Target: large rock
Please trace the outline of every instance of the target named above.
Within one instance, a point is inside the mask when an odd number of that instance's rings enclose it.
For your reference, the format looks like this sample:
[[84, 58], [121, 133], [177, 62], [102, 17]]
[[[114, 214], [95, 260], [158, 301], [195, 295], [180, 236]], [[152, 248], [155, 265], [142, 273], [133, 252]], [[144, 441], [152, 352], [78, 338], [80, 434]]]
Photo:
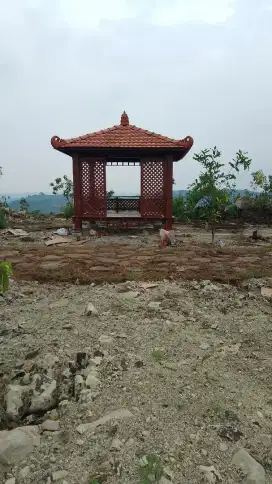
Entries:
[[14, 385], [12, 384], [7, 386], [7, 392], [5, 398], [6, 409], [6, 413], [8, 417], [14, 420], [18, 417], [23, 406], [23, 397], [26, 392], [27, 392], [26, 387], [18, 385]]
[[[6, 413], [9, 418], [16, 421], [23, 413], [35, 413], [41, 411], [48, 411], [56, 405], [56, 393], [57, 381], [50, 376], [43, 374], [36, 374], [33, 375], [31, 384], [22, 386], [15, 384], [8, 385], [5, 397]], [[46, 362], [44, 366], [48, 366]]]
[[129, 291], [124, 293], [123, 293], [122, 297], [128, 300], [132, 300], [137, 298], [140, 294], [140, 292], [133, 291]]
[[105, 349], [109, 349], [113, 346], [114, 340], [111, 336], [105, 335], [101, 335], [99, 338], [99, 342], [101, 346]]
[[81, 434], [82, 434], [88, 431], [93, 431], [98, 427], [102, 425], [104, 425], [112, 420], [121, 420], [123, 419], [132, 417], [133, 415], [129, 410], [120, 408], [122, 409], [120, 409], [116, 410], [107, 414], [99, 419], [93, 422], [88, 423], [79, 425], [76, 430]]
[[85, 387], [85, 383], [83, 377], [80, 375], [76, 375], [74, 381], [74, 394], [76, 398], [78, 398], [81, 392], [84, 388]]
[[28, 478], [30, 474], [31, 471], [30, 466], [26, 466], [20, 470], [19, 474], [20, 478], [24, 479], [23, 480]]
[[86, 382], [86, 387], [91, 389], [95, 389], [99, 387], [101, 382], [100, 381], [97, 377], [97, 373], [95, 372], [90, 372], [87, 377]]
[[53, 432], [58, 431], [59, 431], [60, 427], [59, 421], [53, 420], [47, 419], [49, 420], [45, 420], [41, 425], [42, 430], [47, 431]]
[[222, 481], [222, 479], [219, 473], [215, 468], [214, 466], [210, 466], [210, 467], [201, 465], [199, 468], [201, 472], [202, 473], [203, 473], [205, 477], [207, 482], [210, 484], [215, 484], [218, 482]]
[[98, 311], [92, 303], [88, 303], [85, 309], [85, 312], [86, 316], [97, 315], [98, 315]]
[[242, 448], [233, 455], [232, 463], [241, 469], [246, 476], [243, 482], [245, 484], [265, 484], [266, 477], [265, 476], [265, 471], [261, 464], [260, 464], [243, 448]]
[[53, 482], [56, 482], [61, 480], [67, 477], [68, 475], [68, 471], [64, 470], [59, 470], [52, 473], [52, 478]]
[[56, 393], [57, 383], [55, 379], [46, 378], [43, 382], [39, 390], [34, 391], [34, 393], [31, 399], [31, 403], [29, 413], [35, 413], [41, 411], [46, 411], [50, 409], [56, 405]]
[[0, 432], [0, 463], [7, 466], [16, 464], [17, 465], [19, 461], [24, 460], [27, 455], [32, 452], [35, 446], [39, 445], [40, 439], [38, 433], [38, 428], [34, 426], [32, 427], [19, 427], [13, 430], [9, 431], [4, 431]]
[[96, 395], [97, 394], [89, 389], [83, 389], [80, 395], [79, 402], [81, 404], [85, 406], [86, 407], [92, 406], [93, 399], [94, 399]]
[[49, 371], [48, 370], [53, 368], [59, 361], [59, 358], [55, 355], [51, 354], [47, 354], [45, 355], [37, 361], [37, 367], [43, 370]]

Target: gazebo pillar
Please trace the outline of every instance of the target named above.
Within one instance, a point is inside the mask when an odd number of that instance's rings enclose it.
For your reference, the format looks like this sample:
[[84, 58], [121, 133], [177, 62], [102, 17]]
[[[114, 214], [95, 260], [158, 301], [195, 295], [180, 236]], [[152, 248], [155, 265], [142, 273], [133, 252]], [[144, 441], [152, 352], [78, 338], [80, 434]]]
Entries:
[[166, 157], [165, 164], [165, 174], [164, 172], [165, 182], [164, 186], [165, 188], [165, 229], [168, 230], [172, 230], [172, 204], [173, 188], [172, 190], [173, 184], [173, 157], [170, 155]]
[[74, 155], [76, 156], [73, 156], [73, 172], [74, 194], [74, 230], [75, 232], [79, 232], [81, 231], [82, 223], [80, 216], [81, 216], [80, 201], [81, 197], [81, 191], [80, 187], [81, 183], [80, 178], [80, 160], [78, 155]]

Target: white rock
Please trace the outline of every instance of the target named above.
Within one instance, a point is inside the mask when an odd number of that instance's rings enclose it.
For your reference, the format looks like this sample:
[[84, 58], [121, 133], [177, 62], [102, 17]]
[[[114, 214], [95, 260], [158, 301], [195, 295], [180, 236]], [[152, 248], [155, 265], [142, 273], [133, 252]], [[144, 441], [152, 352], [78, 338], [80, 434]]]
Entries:
[[179, 365], [178, 363], [170, 362], [163, 362], [162, 366], [168, 369], [173, 371], [177, 371], [179, 369]]
[[34, 392], [31, 400], [31, 404], [30, 413], [33, 413], [39, 411], [45, 411], [49, 409], [55, 405], [56, 399], [56, 390], [57, 384], [56, 380], [49, 379], [48, 381], [43, 383], [39, 392]]
[[116, 338], [121, 339], [126, 339], [129, 337], [124, 333], [120, 333], [116, 335]]
[[52, 368], [59, 362], [59, 358], [55, 355], [51, 354], [46, 354], [38, 360], [37, 364], [38, 368], [45, 370], [48, 370]]
[[22, 384], [25, 385], [29, 385], [31, 382], [31, 377], [29, 373], [27, 373], [23, 376], [22, 380]]
[[137, 298], [140, 294], [139, 292], [133, 291], [129, 291], [122, 294], [123, 299], [124, 298], [130, 300]]
[[52, 409], [49, 413], [51, 419], [54, 420], [58, 420], [59, 414], [57, 409]]
[[94, 305], [92, 303], [88, 303], [85, 309], [85, 312], [86, 316], [97, 315], [98, 315], [98, 312]]
[[260, 464], [243, 448], [235, 453], [232, 460], [232, 464], [240, 468], [246, 475], [244, 482], [244, 484], [265, 484], [266, 477], [265, 476], [265, 471], [261, 464]]
[[17, 429], [29, 436], [32, 440], [34, 446], [37, 447], [40, 445], [40, 430], [38, 425], [28, 425], [30, 426], [18, 427]]
[[219, 446], [220, 450], [220, 451], [225, 452], [228, 450], [228, 445], [226, 443], [222, 442], [222, 444], [221, 442]]
[[13, 477], [11, 478], [6, 481], [5, 480], [5, 484], [16, 484], [16, 479]]
[[52, 473], [52, 478], [53, 482], [56, 482], [65, 478], [68, 476], [68, 471], [64, 470], [58, 470], [60, 471], [56, 471]]
[[4, 465], [9, 465], [16, 464], [25, 458], [28, 454], [32, 452], [34, 447], [34, 439], [27, 433], [18, 428], [10, 431], [0, 431], [0, 463]]
[[91, 389], [95, 389], [100, 385], [100, 381], [96, 376], [96, 375], [91, 372], [87, 377], [86, 382], [86, 387]]
[[174, 474], [170, 468], [166, 467], [164, 467], [163, 470], [164, 477], [170, 480], [171, 481], [173, 481], [174, 475]]
[[157, 309], [157, 311], [161, 309], [160, 308], [161, 302], [153, 301], [148, 304], [148, 308], [156, 311]]
[[110, 336], [105, 335], [101, 335], [99, 338], [99, 342], [102, 347], [106, 349], [110, 349], [112, 346], [114, 342], [114, 339]]
[[59, 308], [57, 309], [66, 307], [69, 303], [69, 299], [68, 298], [66, 299], [60, 299], [53, 302], [49, 305], [49, 308], [52, 309]]
[[148, 462], [149, 463], [146, 455], [142, 456], [139, 460], [139, 464], [141, 468], [144, 468], [148, 466]]
[[265, 434], [261, 434], [260, 437], [260, 442], [266, 447], [271, 447], [272, 443], [272, 439], [270, 435]]
[[90, 360], [90, 363], [92, 363], [97, 366], [100, 366], [102, 362], [103, 358], [99, 356], [97, 356]]
[[206, 467], [208, 466], [199, 466], [200, 471], [204, 474], [207, 480], [210, 484], [214, 484], [220, 481], [222, 481], [222, 479], [219, 473], [215, 468], [214, 466]]
[[84, 404], [88, 404], [86, 403], [92, 402], [94, 394], [93, 393], [90, 389], [83, 389], [80, 395], [79, 403]]
[[27, 393], [27, 388], [19, 385], [8, 385], [7, 388], [7, 392], [5, 397], [6, 411], [7, 416], [11, 418], [11, 419], [15, 419], [18, 417], [20, 408], [23, 406], [23, 395]]
[[118, 438], [117, 438], [113, 440], [111, 446], [111, 450], [115, 450], [117, 451], [121, 450], [123, 444], [122, 443]]
[[98, 427], [104, 425], [110, 421], [114, 419], [115, 420], [121, 420], [126, 418], [130, 418], [134, 415], [131, 412], [126, 409], [119, 409], [105, 415], [105, 416], [93, 422], [88, 423], [79, 425], [76, 429], [80, 434], [82, 434], [88, 431], [90, 431], [90, 432], [94, 430]]
[[25, 466], [27, 467], [22, 468], [19, 473], [19, 475], [22, 479], [26, 479], [30, 474], [30, 466]]
[[76, 375], [74, 381], [74, 392], [76, 397], [78, 397], [82, 390], [85, 386], [85, 383], [83, 378], [82, 375]]
[[263, 287], [265, 286], [261, 287], [261, 295], [268, 298], [272, 298], [272, 288], [270, 287]]
[[59, 431], [60, 427], [59, 421], [53, 420], [45, 420], [41, 425], [42, 430], [47, 431], [53, 432], [58, 431]]
[[204, 342], [200, 344], [199, 348], [203, 350], [206, 350], [210, 348], [210, 345], [208, 343]]

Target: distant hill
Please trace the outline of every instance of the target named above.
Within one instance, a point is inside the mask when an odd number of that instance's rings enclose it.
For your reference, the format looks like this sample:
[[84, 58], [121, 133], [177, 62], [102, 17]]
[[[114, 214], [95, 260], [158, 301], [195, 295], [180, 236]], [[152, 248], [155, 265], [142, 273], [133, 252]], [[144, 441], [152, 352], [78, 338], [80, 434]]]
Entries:
[[[61, 195], [53, 195], [40, 194], [36, 195], [32, 195], [25, 198], [29, 204], [29, 211], [39, 211], [43, 214], [52, 213], [59, 213], [62, 211], [62, 207], [66, 204], [66, 199]], [[20, 210], [20, 199], [13, 200], [9, 203], [9, 207], [15, 210]]]
[[[38, 211], [43, 214], [54, 213], [60, 213], [63, 207], [66, 203], [66, 199], [62, 195], [40, 194], [25, 196], [29, 204], [29, 211]], [[10, 199], [9, 204], [10, 208], [16, 210], [20, 209], [20, 198], [16, 199]], [[187, 195], [188, 190], [173, 190], [173, 196], [176, 197], [181, 196], [183, 197]], [[235, 193], [243, 196], [244, 190], [236, 190]]]

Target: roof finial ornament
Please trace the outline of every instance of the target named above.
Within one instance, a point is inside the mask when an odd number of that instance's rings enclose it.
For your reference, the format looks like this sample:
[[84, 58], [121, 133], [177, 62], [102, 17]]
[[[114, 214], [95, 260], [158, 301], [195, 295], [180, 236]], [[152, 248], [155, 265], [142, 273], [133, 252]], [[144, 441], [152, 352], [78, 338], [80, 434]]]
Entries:
[[127, 113], [124, 111], [121, 117], [120, 124], [123, 126], [128, 126], [129, 124], [129, 119]]

